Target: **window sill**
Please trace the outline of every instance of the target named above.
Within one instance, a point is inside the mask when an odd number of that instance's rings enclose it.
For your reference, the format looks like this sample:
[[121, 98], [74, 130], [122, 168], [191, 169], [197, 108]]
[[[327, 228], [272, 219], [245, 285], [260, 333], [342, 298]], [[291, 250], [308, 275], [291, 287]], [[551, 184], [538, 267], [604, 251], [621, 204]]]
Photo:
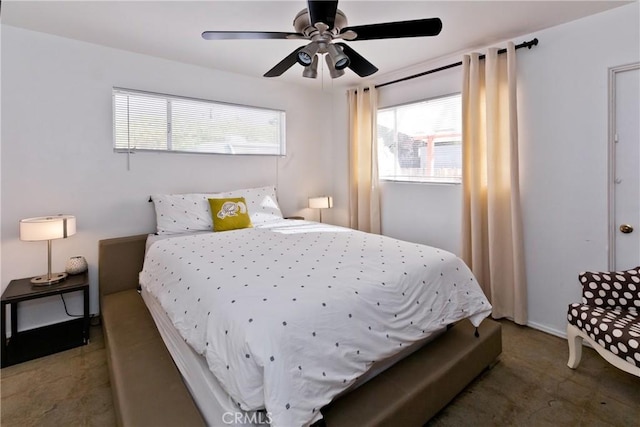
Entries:
[[379, 178], [379, 182], [389, 183], [410, 184], [433, 185], [439, 185], [437, 186], [446, 185], [450, 185], [457, 186], [463, 184], [460, 182], [451, 182], [425, 181], [409, 180], [387, 179], [383, 178]]

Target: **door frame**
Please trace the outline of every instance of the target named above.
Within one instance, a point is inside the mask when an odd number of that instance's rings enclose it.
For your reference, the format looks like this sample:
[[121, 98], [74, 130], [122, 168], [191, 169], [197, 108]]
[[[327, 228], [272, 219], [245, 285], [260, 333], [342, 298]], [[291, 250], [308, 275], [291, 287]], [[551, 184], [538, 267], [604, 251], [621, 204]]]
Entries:
[[616, 78], [618, 73], [640, 69], [640, 62], [628, 64], [609, 68], [608, 73], [608, 98], [609, 102], [608, 117], [608, 194], [607, 198], [608, 202], [608, 263], [610, 272], [615, 270], [616, 250], [616, 235], [615, 210], [615, 194], [616, 164], [615, 160], [616, 148], [615, 146], [617, 137], [616, 126]]

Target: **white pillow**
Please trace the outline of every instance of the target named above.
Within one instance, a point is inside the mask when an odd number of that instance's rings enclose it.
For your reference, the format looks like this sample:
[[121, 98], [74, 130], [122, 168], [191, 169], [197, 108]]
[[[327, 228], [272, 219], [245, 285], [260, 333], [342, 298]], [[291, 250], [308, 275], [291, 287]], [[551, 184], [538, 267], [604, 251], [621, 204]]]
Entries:
[[155, 195], [151, 196], [155, 207], [157, 227], [157, 234], [161, 235], [202, 231], [213, 231], [213, 225], [208, 198], [244, 197], [246, 202], [252, 224], [257, 225], [284, 218], [278, 204], [276, 194], [276, 190], [274, 186], [265, 187], [244, 189], [221, 193], [202, 193]]
[[200, 231], [213, 231], [213, 226], [208, 199], [217, 195], [209, 194], [195, 193], [193, 194], [182, 194], [154, 195], [150, 197], [153, 200], [156, 214], [157, 234], [171, 234]]
[[283, 216], [278, 204], [275, 186], [266, 186], [268, 187], [253, 188], [237, 190], [226, 192], [216, 196], [217, 197], [231, 198], [244, 197], [246, 202], [249, 215], [253, 226], [260, 225], [275, 220], [281, 220]]

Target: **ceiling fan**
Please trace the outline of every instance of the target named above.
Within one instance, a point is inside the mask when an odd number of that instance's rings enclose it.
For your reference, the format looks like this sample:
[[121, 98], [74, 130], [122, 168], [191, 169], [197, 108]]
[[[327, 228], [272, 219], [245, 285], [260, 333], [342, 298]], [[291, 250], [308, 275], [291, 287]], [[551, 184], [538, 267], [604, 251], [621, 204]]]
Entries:
[[294, 19], [293, 24], [296, 32], [225, 31], [206, 31], [201, 34], [203, 38], [209, 40], [254, 39], [307, 39], [312, 41], [306, 45], [299, 47], [263, 75], [267, 77], [280, 76], [297, 62], [304, 67], [303, 77], [317, 78], [318, 55], [326, 54], [325, 58], [331, 77], [336, 78], [344, 74], [344, 69], [348, 67], [362, 78], [374, 74], [378, 69], [348, 45], [335, 40], [351, 41], [432, 36], [438, 35], [443, 27], [440, 18], [433, 18], [354, 26], [349, 27], [344, 13], [337, 8], [339, 0], [307, 0], [307, 8], [298, 13]]

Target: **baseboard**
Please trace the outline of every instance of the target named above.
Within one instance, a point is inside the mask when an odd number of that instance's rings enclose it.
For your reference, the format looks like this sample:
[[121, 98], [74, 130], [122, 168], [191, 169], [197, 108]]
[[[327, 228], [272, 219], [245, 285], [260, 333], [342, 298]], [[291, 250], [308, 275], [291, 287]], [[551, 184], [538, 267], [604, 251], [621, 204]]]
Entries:
[[[535, 322], [527, 322], [527, 326], [532, 328], [561, 338], [567, 340], [567, 335], [566, 330], [562, 331], [557, 330], [544, 325], [539, 324]], [[583, 340], [582, 344], [586, 347], [593, 348], [593, 347], [587, 340]]]
[[537, 330], [565, 339], [567, 339], [567, 335], [566, 330], [559, 331], [553, 328], [534, 322], [529, 321], [528, 323], [527, 321], [527, 326]]

